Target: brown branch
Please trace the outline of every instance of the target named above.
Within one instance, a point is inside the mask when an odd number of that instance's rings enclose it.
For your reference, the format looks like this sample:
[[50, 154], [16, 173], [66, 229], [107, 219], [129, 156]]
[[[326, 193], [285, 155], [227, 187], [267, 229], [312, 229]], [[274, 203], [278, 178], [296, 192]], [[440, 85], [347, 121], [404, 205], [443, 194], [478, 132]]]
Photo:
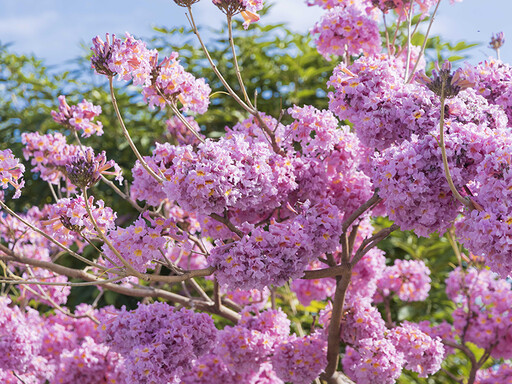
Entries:
[[[195, 300], [165, 290], [149, 287], [143, 287], [133, 288], [110, 283], [101, 284], [103, 280], [82, 270], [70, 268], [49, 262], [22, 257], [0, 244], [0, 248], [6, 255], [0, 254], [0, 260], [15, 262], [34, 266], [47, 269], [62, 275], [87, 281], [98, 282], [102, 287], [111, 291], [129, 296], [138, 297], [144, 297], [161, 298], [186, 306], [191, 307], [221, 316], [235, 323], [239, 321], [240, 317], [239, 314], [225, 307], [217, 308], [210, 302]], [[183, 276], [160, 276], [175, 279], [175, 282], [184, 281]], [[192, 275], [194, 271], [189, 271], [188, 276]]]
[[[0, 250], [4, 252], [7, 256], [0, 255], [0, 259], [4, 259], [10, 261], [15, 261], [24, 264], [30, 265], [47, 269], [66, 276], [81, 279], [86, 281], [96, 281], [101, 282], [103, 280], [96, 277], [81, 270], [69, 268], [53, 263], [24, 257], [17, 255], [12, 251], [0, 243]], [[208, 267], [206, 268], [187, 271], [180, 275], [176, 276], [146, 275], [149, 281], [156, 281], [168, 283], [177, 283], [196, 277], [202, 277], [211, 275], [215, 271], [215, 267]], [[91, 280], [92, 276], [96, 279]]]
[[218, 309], [219, 309], [222, 307], [221, 298], [222, 295], [220, 293], [220, 286], [216, 278], [214, 280], [214, 289], [213, 293], [214, 297], [213, 303], [214, 301], [214, 307]]
[[394, 224], [389, 227], [382, 229], [376, 234], [371, 237], [364, 240], [356, 252], [354, 257], [351, 262], [352, 267], [369, 251], [373, 248], [381, 241], [391, 234], [391, 233], [399, 228], [398, 224]]
[[378, 189], [376, 189], [373, 196], [367, 201], [364, 203], [358, 208], [343, 222], [342, 227], [343, 232], [346, 232], [352, 223], [367, 210], [382, 200], [378, 195]]
[[210, 217], [218, 221], [223, 224], [227, 227], [241, 239], [242, 239], [244, 235], [242, 231], [241, 231], [225, 216], [221, 216], [215, 213], [211, 213], [213, 214], [210, 214]]
[[335, 373], [338, 363], [338, 358], [339, 354], [341, 322], [346, 292], [350, 283], [352, 272], [352, 266], [349, 262], [342, 265], [344, 270], [341, 278], [337, 283], [336, 291], [335, 293], [328, 332], [328, 347], [327, 356], [328, 364], [323, 374], [321, 375], [322, 379], [328, 380], [332, 378]]

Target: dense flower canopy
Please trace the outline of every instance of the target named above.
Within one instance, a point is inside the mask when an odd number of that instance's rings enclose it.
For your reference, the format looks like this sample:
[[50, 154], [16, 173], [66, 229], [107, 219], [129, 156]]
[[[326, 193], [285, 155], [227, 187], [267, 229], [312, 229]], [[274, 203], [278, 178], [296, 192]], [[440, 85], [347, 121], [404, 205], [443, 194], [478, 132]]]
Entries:
[[[130, 34], [93, 38], [91, 65], [99, 79], [108, 80], [109, 96], [93, 101], [111, 99], [112, 109], [86, 101], [67, 104], [76, 97], [60, 95], [50, 115], [63, 132], [23, 132], [20, 136], [23, 157], [31, 163], [31, 176], [12, 149], [0, 149], [0, 267], [3, 275], [0, 302], [0, 379], [1, 383], [155, 383], [262, 384], [354, 381], [359, 384], [393, 384], [401, 377], [485, 384], [506, 382], [511, 375], [512, 311], [512, 170], [512, 68], [497, 58], [452, 70], [452, 63], [425, 63], [424, 47], [416, 46], [407, 25], [434, 19], [437, 0], [307, 0], [307, 5], [324, 7], [325, 13], [311, 31], [320, 62], [335, 61], [322, 83], [323, 109], [314, 106], [320, 96], [286, 101], [279, 114], [263, 113], [247, 93], [246, 61], [238, 63], [231, 18], [241, 14], [245, 30], [265, 12], [262, 0], [213, 0], [213, 5], [228, 17], [226, 48], [220, 56], [210, 55], [191, 11], [198, 0], [174, 0], [177, 5], [187, 8], [190, 26], [205, 54], [202, 64], [210, 64], [213, 72], [202, 71], [203, 76], [216, 75], [219, 81], [198, 77], [194, 51], [162, 53]], [[110, 112], [134, 158], [118, 162], [132, 172], [123, 180], [120, 165], [110, 158], [118, 155], [87, 146], [111, 128]], [[47, 183], [52, 198], [16, 214], [9, 206], [10, 199], [20, 197], [25, 180]], [[240, 108], [221, 132], [212, 132], [210, 115], [228, 115], [216, 98], [220, 94], [230, 95]], [[144, 112], [161, 121], [166, 133], [158, 137], [146, 126], [141, 140], [132, 140], [135, 119]], [[116, 98], [115, 79], [129, 83], [130, 100], [138, 102], [139, 112], [125, 115]], [[502, 33], [492, 37], [490, 47], [498, 53], [505, 40]], [[267, 31], [262, 25], [252, 27], [248, 34]], [[469, 362], [466, 370], [457, 369], [463, 358]], [[395, 23], [385, 27], [380, 20], [387, 17]], [[264, 90], [257, 77], [247, 80]], [[113, 205], [112, 194], [125, 205]], [[404, 231], [382, 242], [397, 229]], [[146, 139], [145, 152], [138, 149]], [[233, 70], [232, 77], [220, 72]]]

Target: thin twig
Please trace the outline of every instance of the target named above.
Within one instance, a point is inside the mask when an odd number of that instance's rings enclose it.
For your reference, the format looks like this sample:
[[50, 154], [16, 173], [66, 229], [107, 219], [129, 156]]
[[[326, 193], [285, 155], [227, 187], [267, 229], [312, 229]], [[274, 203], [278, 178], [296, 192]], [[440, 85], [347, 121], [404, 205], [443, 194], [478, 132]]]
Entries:
[[410, 0], [410, 7], [408, 16], [407, 21], [408, 21], [407, 32], [407, 49], [406, 64], [405, 69], [404, 80], [405, 82], [408, 78], [409, 69], [411, 54], [411, 31], [412, 15], [414, 0]]
[[247, 94], [241, 74], [237, 58], [232, 31], [232, 20], [230, 15], [228, 13], [227, 18], [228, 30], [229, 38], [229, 42], [231, 47], [236, 74], [239, 84], [244, 96], [245, 101], [250, 107], [254, 108], [252, 105], [250, 100]]
[[143, 167], [160, 185], [164, 180], [151, 169], [147, 163], [143, 158], [139, 152], [131, 138], [129, 133], [125, 125], [119, 109], [115, 95], [113, 84], [113, 80], [112, 76], [109, 76], [109, 82], [110, 92], [112, 103], [114, 107], [115, 112], [122, 129], [123, 134], [128, 142], [132, 150]]
[[142, 212], [145, 210], [137, 204], [135, 200], [134, 200], [129, 196], [120, 190], [112, 181], [108, 180], [105, 176], [101, 175], [101, 180], [111, 188], [113, 189], [115, 193], [119, 195], [122, 199], [128, 201], [138, 212]]
[[91, 261], [78, 254], [41, 230], [28, 222], [18, 215], [13, 211], [6, 205], [0, 200], [0, 206], [4, 209], [11, 215], [19, 220], [33, 230], [47, 239], [77, 259], [85, 263], [105, 271], [105, 267]]
[[449, 187], [455, 198], [465, 206], [468, 207], [470, 206], [470, 201], [462, 196], [458, 191], [455, 186], [453, 180], [451, 176], [448, 162], [447, 157], [445, 144], [444, 139], [444, 130], [445, 100], [446, 78], [443, 77], [442, 89], [440, 99], [441, 103], [440, 118], [440, 138], [439, 142], [442, 155], [442, 159], [445, 173], [445, 177], [448, 183]]
[[83, 188], [84, 201], [86, 210], [89, 216], [91, 222], [98, 235], [107, 245], [116, 256], [127, 269], [131, 274], [139, 278], [143, 278], [141, 273], [134, 269], [131, 264], [128, 263], [120, 253], [113, 245], [100, 228], [96, 221], [94, 217], [88, 201], [87, 188]]
[[406, 83], [410, 83], [412, 80], [416, 71], [420, 61], [424, 53], [426, 46], [429, 34], [437, 11], [442, 0], [438, 0], [438, 1], [431, 17], [431, 19], [425, 35], [425, 37], [421, 48], [410, 76]]

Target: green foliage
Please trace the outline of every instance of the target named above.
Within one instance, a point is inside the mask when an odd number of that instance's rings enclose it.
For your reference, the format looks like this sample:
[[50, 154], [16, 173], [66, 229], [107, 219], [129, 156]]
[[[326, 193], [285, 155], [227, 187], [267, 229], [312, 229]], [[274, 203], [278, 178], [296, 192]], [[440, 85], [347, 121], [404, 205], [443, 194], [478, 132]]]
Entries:
[[[241, 22], [236, 22], [234, 38], [237, 49], [237, 57], [241, 72], [249, 97], [256, 101], [259, 110], [275, 117], [280, 116], [282, 110], [297, 105], [311, 104], [322, 110], [328, 107], [326, 82], [331, 74], [336, 62], [327, 62], [316, 50], [311, 42], [311, 37], [294, 33], [280, 24], [263, 26], [258, 24], [253, 25], [249, 31], [242, 31]], [[204, 56], [202, 50], [182, 36], [193, 36], [192, 32], [180, 28], [168, 29], [160, 27], [154, 29], [163, 35], [153, 38], [153, 44], [165, 54], [177, 50], [182, 58], [181, 64], [197, 76], [207, 78], [214, 94], [207, 115], [198, 117], [198, 121], [212, 137], [223, 131], [226, 125], [231, 126], [247, 116], [233, 99], [224, 93], [225, 89], [215, 76]], [[218, 68], [235, 91], [242, 97], [242, 93], [238, 84], [232, 60], [232, 54], [228, 39], [227, 24], [220, 29], [205, 33], [201, 30], [202, 37], [206, 40], [212, 57]]]

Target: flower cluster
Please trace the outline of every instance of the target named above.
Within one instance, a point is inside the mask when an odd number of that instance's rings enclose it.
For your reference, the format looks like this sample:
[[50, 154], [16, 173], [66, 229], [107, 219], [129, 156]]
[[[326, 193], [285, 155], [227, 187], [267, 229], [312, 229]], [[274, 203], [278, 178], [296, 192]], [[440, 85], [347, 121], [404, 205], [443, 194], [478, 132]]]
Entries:
[[306, 0], [308, 6], [312, 6], [316, 5], [326, 9], [330, 9], [334, 7], [342, 6], [348, 4], [352, 6], [368, 6], [371, 4], [371, 0]]
[[[354, 344], [348, 345], [342, 361], [345, 373], [359, 384], [375, 384], [380, 383], [393, 384], [404, 368], [418, 373], [421, 378], [440, 370], [445, 351], [440, 339], [432, 338], [422, 331], [414, 324], [405, 323], [386, 332], [384, 336], [378, 333], [376, 338], [375, 335], [359, 340]], [[365, 324], [372, 325], [371, 317], [366, 317], [359, 315], [356, 319], [360, 326]], [[384, 327], [381, 323], [381, 327], [375, 328], [382, 333]], [[376, 315], [374, 320], [379, 319], [377, 310]]]
[[290, 125], [286, 126], [283, 135], [285, 139], [283, 144], [288, 151], [296, 151], [306, 157], [324, 157], [334, 150], [335, 146], [342, 140], [342, 131], [338, 129], [338, 122], [332, 112], [325, 110], [321, 111], [311, 106], [307, 105], [303, 107], [294, 106], [288, 109], [288, 113], [294, 120]]
[[255, 288], [261, 289], [272, 284], [278, 286], [284, 284], [288, 279], [302, 276], [304, 270], [310, 259], [309, 238], [298, 221], [271, 224], [266, 231], [260, 227], [253, 230], [249, 236], [245, 236], [239, 241], [215, 247], [208, 258], [208, 264], [217, 268], [216, 276], [220, 283], [230, 288], [251, 289]]
[[224, 286], [221, 290], [224, 294], [226, 298], [243, 307], [248, 306], [251, 308], [259, 309], [263, 309], [267, 302], [270, 295], [270, 292], [268, 288], [264, 288], [261, 290], [257, 289], [245, 290], [238, 289], [232, 290], [227, 290]]
[[[431, 7], [436, 5], [437, 1], [435, 0], [416, 0], [413, 2], [406, 0], [371, 0], [371, 2], [375, 7], [379, 8], [382, 12], [386, 13], [392, 10], [396, 11], [402, 17], [406, 16], [410, 9], [412, 3], [412, 6], [418, 6], [419, 10], [422, 14], [426, 14]], [[455, 1], [462, 1], [460, 0], [451, 0], [452, 4]]]
[[[151, 206], [159, 206], [166, 198], [166, 194], [161, 184], [156, 181], [137, 160], [132, 170], [133, 182], [130, 188], [130, 194], [132, 198], [140, 201], [144, 201]], [[156, 142], [156, 147], [153, 152], [152, 156], [145, 156], [144, 159], [149, 167], [158, 174], [163, 172], [172, 165], [175, 157], [184, 155], [192, 152], [190, 147], [181, 147], [173, 146], [168, 143], [161, 144]]]
[[[435, 231], [444, 232], [461, 211], [462, 204], [455, 200], [445, 178], [437, 132], [419, 138], [415, 135], [396, 146], [392, 146], [380, 153], [375, 155], [372, 164], [374, 168], [372, 177], [375, 187], [379, 187], [379, 195], [385, 199], [384, 204], [389, 215], [404, 230], [413, 229], [419, 236], [426, 236]], [[464, 124], [446, 122], [445, 144], [448, 162], [454, 184], [459, 190], [476, 176], [478, 166], [489, 149], [490, 142], [486, 137], [493, 137], [493, 133], [483, 125], [477, 126], [472, 123]]]
[[73, 157], [77, 155], [80, 150], [80, 147], [67, 144], [65, 136], [60, 133], [41, 135], [37, 132], [32, 133], [22, 133], [22, 142], [25, 146], [23, 149], [23, 153], [26, 160], [31, 159], [31, 164], [33, 165], [32, 172], [39, 172], [42, 179], [56, 185], [65, 177], [65, 169], [66, 165], [71, 163]]
[[464, 74], [468, 80], [474, 83], [475, 90], [492, 104], [496, 104], [502, 106], [506, 113], [509, 120], [512, 121], [512, 89], [511, 85], [512, 75], [512, 69], [510, 65], [491, 58], [475, 66], [467, 65], [464, 69]]
[[395, 346], [389, 339], [384, 338], [376, 339], [368, 338], [360, 341], [357, 348], [348, 346], [342, 361], [345, 373], [359, 384], [393, 384], [400, 375], [405, 362], [402, 354], [398, 353]]
[[373, 296], [377, 289], [377, 283], [382, 274], [383, 270], [385, 269], [386, 259], [384, 255], [384, 252], [379, 249], [373, 248], [353, 267], [352, 272], [351, 283], [347, 291], [347, 298], [350, 300], [355, 297], [373, 297]]
[[[34, 299], [39, 302], [51, 306], [58, 305], [62, 305], [66, 303], [71, 290], [71, 286], [47, 285], [33, 285], [27, 284], [20, 287], [20, 297], [27, 300]], [[48, 270], [39, 268], [31, 268], [31, 270], [24, 272], [22, 276], [25, 280], [30, 281], [57, 283], [64, 284], [68, 282], [68, 278], [62, 275], [58, 275]]]
[[126, 81], [133, 79], [134, 85], [149, 85], [151, 81], [152, 60], [157, 54], [157, 50], [148, 50], [145, 43], [136, 39], [128, 33], [126, 33], [124, 41], [112, 35], [112, 41], [110, 43], [108, 33], [105, 43], [98, 36], [93, 39], [93, 47], [90, 48], [93, 52], [91, 59], [92, 66], [97, 73], [109, 76], [117, 75], [122, 79]]
[[38, 353], [41, 346], [42, 340], [40, 330], [40, 326], [37, 322], [37, 311], [31, 310], [26, 316], [17, 306], [9, 307], [10, 301], [8, 298], [1, 296], [0, 301], [0, 348], [3, 352], [0, 357], [0, 369], [11, 370], [16, 370], [22, 372], [26, 371], [29, 367], [31, 362]]
[[349, 68], [343, 64], [336, 67], [328, 83], [335, 91], [329, 93], [330, 109], [341, 119], [348, 119], [352, 123], [359, 138], [365, 146], [381, 150], [388, 147], [394, 143], [410, 138], [411, 134], [421, 135], [427, 133], [439, 123], [439, 101], [429, 92], [418, 84], [404, 84], [402, 72], [403, 65], [400, 60], [383, 57], [364, 57], [357, 60]]
[[295, 384], [304, 384], [311, 383], [324, 369], [327, 364], [326, 354], [327, 348], [327, 342], [321, 333], [316, 333], [300, 338], [292, 335], [286, 342], [280, 344], [272, 358], [272, 364], [279, 378], [287, 382], [292, 382]]
[[132, 80], [134, 85], [142, 85], [144, 100], [152, 107], [157, 105], [163, 108], [168, 101], [174, 104], [179, 100], [182, 104], [185, 112], [191, 111], [203, 114], [208, 109], [210, 88], [203, 79], [197, 79], [180, 65], [177, 59], [178, 54], [174, 52], [158, 64], [158, 51], [147, 49], [145, 43], [127, 33], [124, 41], [113, 36], [110, 43], [107, 34], [107, 41], [103, 42], [99, 37], [93, 39], [92, 55], [91, 62], [97, 73], [106, 75], [111, 77], [117, 74], [120, 79], [127, 81]]
[[77, 131], [82, 131], [82, 137], [89, 137], [95, 134], [99, 136], [103, 135], [102, 123], [93, 121], [95, 117], [99, 116], [101, 113], [101, 106], [96, 106], [84, 99], [81, 103], [71, 106], [67, 104], [66, 99], [64, 95], [60, 95], [58, 98], [59, 102], [59, 112], [52, 110], [51, 113], [54, 120], [65, 127]]
[[377, 292], [374, 298], [374, 302], [378, 303], [383, 301], [385, 297], [396, 294], [401, 301], [421, 301], [426, 299], [430, 290], [430, 271], [422, 260], [404, 260], [396, 259], [394, 265], [390, 267], [386, 267], [377, 283]]
[[457, 267], [450, 275], [446, 281], [446, 290], [448, 297], [456, 303], [458, 307], [452, 312], [453, 322], [453, 327], [463, 340], [471, 342], [482, 348], [489, 350], [492, 357], [508, 359], [512, 357], [512, 352], [509, 347], [512, 339], [512, 313], [510, 309], [512, 305], [512, 292], [510, 288], [510, 283], [503, 279], [499, 279], [491, 271], [472, 268], [465, 271]]
[[[170, 239], [163, 234], [169, 234], [169, 229], [175, 238], [178, 231], [174, 222], [170, 219], [157, 218], [153, 220], [146, 215], [150, 225], [143, 217], [139, 217], [133, 224], [126, 228], [119, 227], [108, 234], [109, 241], [126, 262], [127, 262], [136, 270], [140, 272], [145, 272], [147, 268], [151, 267], [150, 262], [153, 260], [158, 260], [162, 259], [163, 248]], [[103, 244], [103, 252], [112, 260], [118, 260], [117, 256], [107, 244]], [[106, 263], [109, 267], [113, 267], [107, 259]]]
[[[336, 281], [331, 278], [325, 278], [321, 279], [294, 279], [290, 287], [290, 289], [296, 294], [297, 298], [302, 305], [308, 306], [312, 300], [323, 300], [333, 295], [336, 287]], [[309, 270], [320, 269], [325, 266], [320, 263], [319, 261], [315, 260], [308, 265], [307, 269]]]
[[363, 298], [357, 297], [351, 301], [350, 305], [345, 311], [340, 334], [341, 340], [350, 345], [357, 345], [360, 340], [371, 338], [372, 339], [382, 339], [387, 331], [385, 323], [376, 307], [372, 306], [370, 298]]
[[484, 255], [487, 263], [491, 269], [505, 277], [512, 273], [512, 261], [509, 255], [512, 250], [512, 207], [509, 202], [512, 197], [512, 157], [511, 153], [512, 143], [508, 138], [509, 142], [504, 145], [497, 146], [494, 141], [487, 141], [486, 149], [489, 153], [478, 167], [475, 181], [479, 186], [477, 195], [471, 199], [482, 209], [476, 209], [467, 213], [458, 226], [462, 243], [475, 254]]
[[[51, 234], [58, 239], [69, 240], [74, 240], [78, 234], [88, 237], [93, 236], [98, 236], [87, 210], [83, 196], [78, 196], [74, 198], [64, 198], [49, 206], [47, 213], [49, 217], [43, 223]], [[105, 207], [103, 200], [94, 201], [94, 199], [91, 195], [88, 199], [88, 205], [100, 230], [104, 232], [114, 229], [115, 225], [116, 213], [109, 207]]]
[[318, 50], [324, 57], [329, 58], [330, 55], [339, 55], [337, 56], [352, 55], [356, 56], [363, 53], [366, 55], [375, 55], [379, 53], [381, 49], [381, 43], [379, 27], [376, 21], [367, 14], [365, 10], [355, 6], [348, 5], [331, 8], [314, 27], [311, 32], [317, 35], [315, 42]]
[[497, 370], [493, 367], [483, 370], [479, 370], [477, 373], [477, 377], [475, 383], [478, 384], [485, 384], [506, 383], [512, 381], [512, 368], [510, 364], [502, 363]]
[[426, 377], [438, 371], [441, 367], [445, 351], [441, 340], [438, 338], [433, 339], [425, 333], [421, 331], [419, 327], [415, 324], [405, 322], [400, 326], [392, 329], [390, 338], [394, 340], [394, 343], [398, 352], [403, 354], [406, 362], [404, 368], [418, 373], [420, 377]]
[[168, 181], [164, 182], [164, 190], [170, 200], [175, 200], [186, 210], [206, 215], [213, 213], [222, 215], [226, 208], [235, 208], [245, 211], [271, 210], [279, 204], [295, 186], [292, 164], [285, 158], [273, 152], [267, 143], [261, 142], [251, 144], [245, 141], [242, 134], [234, 134], [229, 138], [223, 138], [216, 142], [209, 140], [199, 145], [197, 153], [193, 153], [189, 148], [185, 147], [175, 150], [180, 152], [181, 156], [176, 155], [172, 165], [163, 173]]
[[20, 164], [19, 160], [15, 158], [10, 148], [5, 150], [0, 150], [0, 185], [2, 189], [6, 189], [12, 186], [16, 191], [13, 198], [18, 198], [21, 194], [21, 189], [24, 185], [24, 181], [22, 178], [25, 168], [23, 164]]
[[2, 383], [11, 384], [19, 383], [20, 378], [26, 383], [34, 384], [50, 382], [69, 384], [80, 382], [88, 383], [97, 382], [98, 377], [105, 378], [106, 382], [126, 384], [126, 376], [122, 369], [122, 357], [102, 343], [96, 330], [96, 324], [90, 319], [100, 313], [86, 304], [80, 304], [72, 315], [76, 318], [57, 312], [53, 315], [41, 317], [38, 312], [29, 308], [23, 311], [17, 306], [12, 306], [9, 298], [0, 297], [0, 347], [3, 352], [0, 358], [0, 379]]
[[178, 310], [164, 303], [157, 302], [150, 305], [141, 305], [133, 311], [128, 311], [124, 308], [114, 314], [103, 319], [101, 331], [107, 345], [124, 356], [127, 375], [127, 383], [154, 382], [171, 382], [180, 378], [184, 371], [190, 368], [193, 361], [208, 352], [217, 336], [217, 331], [211, 318], [205, 314], [199, 314], [187, 309]]
[[150, 84], [146, 84], [142, 92], [144, 99], [150, 107], [159, 106], [163, 109], [168, 101], [174, 104], [179, 100], [183, 106], [182, 110], [185, 112], [205, 113], [208, 109], [209, 101], [210, 88], [203, 78], [197, 79], [180, 65], [178, 59], [178, 53], [173, 52], [170, 57], [166, 57], [160, 64], [157, 64], [157, 56], [153, 59], [152, 80]]

